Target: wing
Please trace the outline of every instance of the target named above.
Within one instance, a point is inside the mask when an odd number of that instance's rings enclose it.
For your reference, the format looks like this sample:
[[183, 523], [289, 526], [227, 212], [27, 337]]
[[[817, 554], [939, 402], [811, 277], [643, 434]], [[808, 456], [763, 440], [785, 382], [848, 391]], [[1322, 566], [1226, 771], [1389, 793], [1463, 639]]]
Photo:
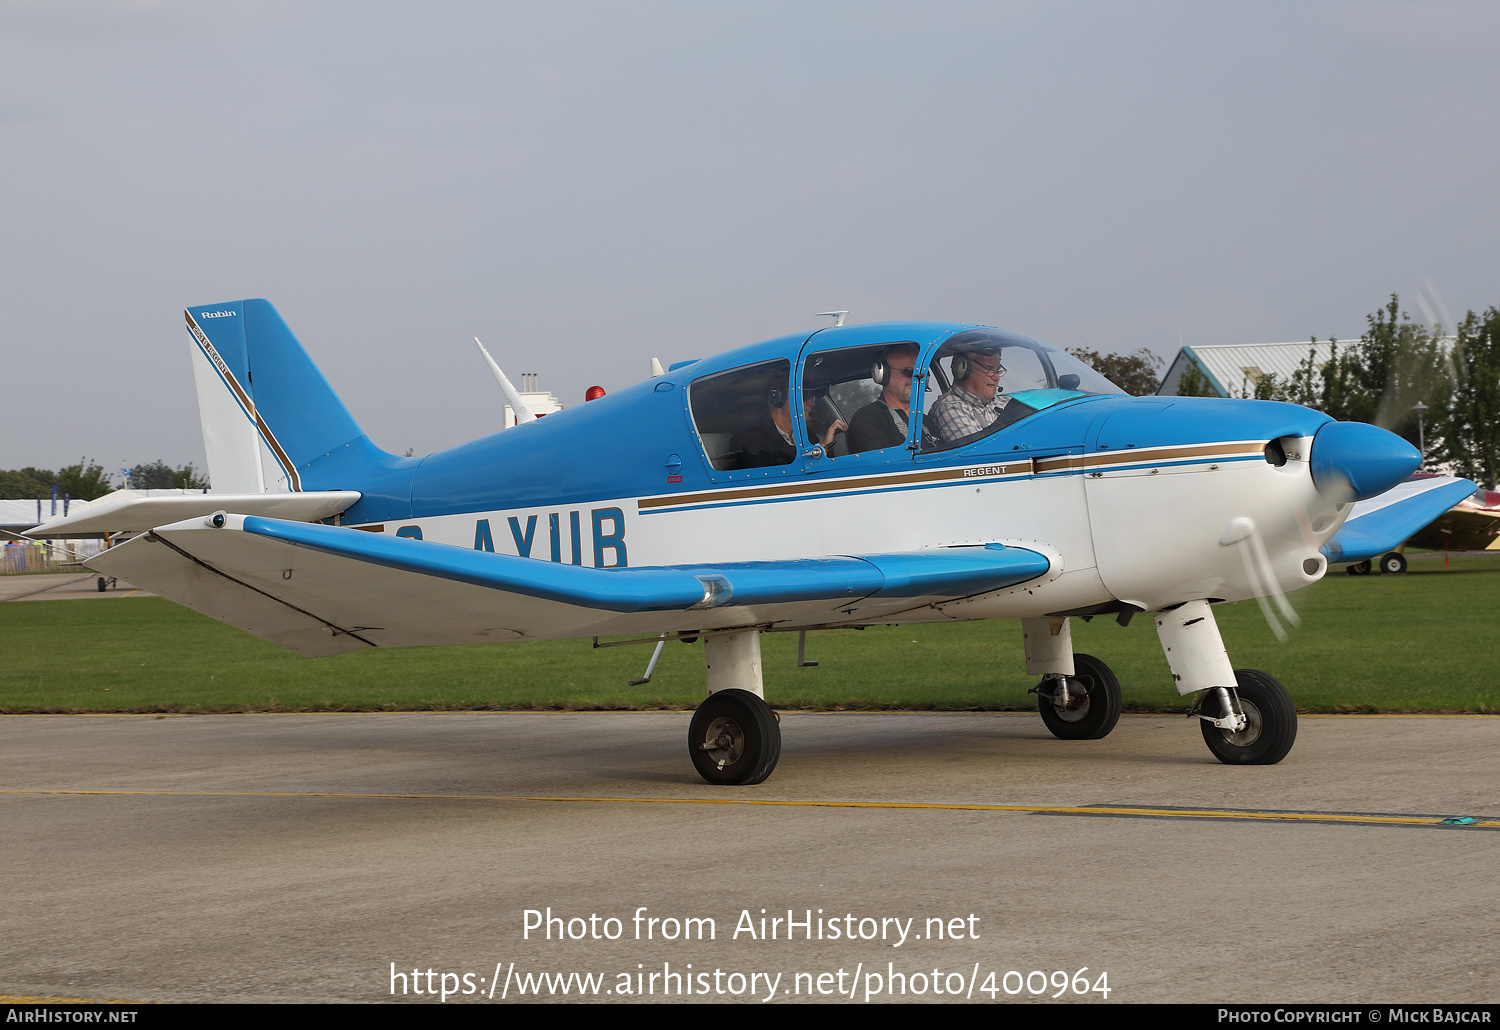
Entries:
[[1010, 587], [1047, 574], [1051, 563], [1036, 551], [994, 544], [881, 555], [838, 556], [782, 561], [612, 569], [592, 569], [322, 525], [229, 514], [217, 528], [211, 519], [193, 519], [162, 527], [101, 553], [86, 564], [312, 658], [367, 647], [685, 631], [777, 624], [807, 626], [862, 623], [922, 606]]
[[1477, 488], [1472, 481], [1450, 477], [1429, 477], [1407, 481], [1376, 497], [1355, 504], [1349, 518], [1322, 549], [1331, 562], [1356, 562], [1374, 558], [1399, 546], [1458, 503], [1473, 494]]

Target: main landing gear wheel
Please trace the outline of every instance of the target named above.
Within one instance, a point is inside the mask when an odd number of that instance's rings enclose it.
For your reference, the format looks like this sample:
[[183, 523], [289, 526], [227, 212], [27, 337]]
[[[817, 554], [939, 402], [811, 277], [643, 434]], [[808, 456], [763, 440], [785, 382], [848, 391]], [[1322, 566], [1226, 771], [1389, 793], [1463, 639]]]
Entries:
[[[1278, 763], [1289, 753], [1295, 741], [1297, 729], [1297, 715], [1289, 693], [1279, 681], [1265, 673], [1253, 670], [1236, 670], [1236, 692], [1247, 723], [1242, 730], [1234, 732], [1216, 727], [1209, 721], [1200, 721], [1203, 736], [1209, 748], [1220, 761], [1229, 764], [1269, 765]], [[1211, 688], [1205, 695], [1200, 713], [1215, 718], [1223, 717], [1221, 701], [1216, 691]]]
[[689, 743], [690, 755], [699, 774], [709, 783], [721, 785], [746, 785], [759, 783], [766, 779], [777, 765], [782, 747], [778, 718], [763, 699], [745, 689], [732, 688], [717, 691], [704, 700], [697, 709], [690, 724]]
[[1397, 552], [1389, 552], [1381, 557], [1379, 564], [1381, 574], [1400, 574], [1407, 572], [1407, 561], [1403, 555]]
[[1368, 559], [1360, 562], [1351, 564], [1346, 567], [1346, 572], [1351, 575], [1368, 575], [1371, 571], [1371, 563]]
[[1122, 694], [1118, 680], [1108, 666], [1098, 659], [1084, 654], [1074, 654], [1075, 675], [1067, 679], [1068, 699], [1067, 705], [1059, 705], [1045, 683], [1038, 693], [1038, 706], [1043, 722], [1052, 734], [1061, 739], [1079, 740], [1104, 738], [1115, 727], [1122, 710]]

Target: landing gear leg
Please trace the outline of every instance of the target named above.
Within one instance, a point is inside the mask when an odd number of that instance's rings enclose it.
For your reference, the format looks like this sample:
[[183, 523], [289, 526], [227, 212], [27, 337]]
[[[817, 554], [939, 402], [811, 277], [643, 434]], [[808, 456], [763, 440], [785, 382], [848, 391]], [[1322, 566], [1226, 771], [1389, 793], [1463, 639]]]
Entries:
[[1023, 635], [1026, 649], [1028, 674], [1043, 674], [1044, 680], [1032, 691], [1038, 694], [1039, 713], [1050, 732], [1061, 739], [1100, 739], [1109, 734], [1116, 725], [1122, 709], [1122, 695], [1118, 680], [1106, 664], [1090, 655], [1073, 654], [1070, 625], [1065, 617], [1023, 620]]
[[1155, 622], [1179, 695], [1206, 691], [1196, 712], [1201, 722], [1204, 739], [1215, 756], [1227, 764], [1276, 764], [1290, 752], [1296, 737], [1296, 711], [1284, 686], [1265, 672], [1232, 669], [1209, 604], [1200, 599], [1156, 616]]
[[780, 758], [781, 738], [777, 716], [764, 701], [759, 630], [709, 634], [705, 638], [707, 673], [709, 696], [700, 704], [691, 722], [688, 743], [691, 758], [700, 775], [709, 783], [720, 785], [747, 785], [763, 782], [775, 768]]

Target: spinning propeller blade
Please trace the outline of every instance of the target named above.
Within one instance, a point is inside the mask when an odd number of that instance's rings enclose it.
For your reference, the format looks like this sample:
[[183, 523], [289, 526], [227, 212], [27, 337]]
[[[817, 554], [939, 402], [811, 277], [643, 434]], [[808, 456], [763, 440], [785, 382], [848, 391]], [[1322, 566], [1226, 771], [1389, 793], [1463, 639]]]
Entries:
[[1279, 641], [1284, 643], [1290, 638], [1272, 607], [1272, 601], [1287, 623], [1294, 627], [1300, 626], [1301, 620], [1287, 599], [1276, 575], [1260, 532], [1252, 519], [1243, 516], [1232, 519], [1220, 539], [1221, 546], [1234, 546], [1238, 548], [1248, 581], [1267, 624]]

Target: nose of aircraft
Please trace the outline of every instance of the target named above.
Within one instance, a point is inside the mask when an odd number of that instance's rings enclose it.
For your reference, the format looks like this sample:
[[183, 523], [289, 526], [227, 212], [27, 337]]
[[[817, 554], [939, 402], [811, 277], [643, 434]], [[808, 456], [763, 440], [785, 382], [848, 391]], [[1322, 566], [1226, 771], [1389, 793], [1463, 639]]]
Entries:
[[1331, 422], [1321, 427], [1314, 438], [1310, 453], [1312, 478], [1319, 491], [1343, 499], [1352, 492], [1352, 500], [1360, 500], [1376, 496], [1403, 481], [1420, 466], [1421, 457], [1418, 451], [1399, 436], [1369, 424], [1354, 422]]

